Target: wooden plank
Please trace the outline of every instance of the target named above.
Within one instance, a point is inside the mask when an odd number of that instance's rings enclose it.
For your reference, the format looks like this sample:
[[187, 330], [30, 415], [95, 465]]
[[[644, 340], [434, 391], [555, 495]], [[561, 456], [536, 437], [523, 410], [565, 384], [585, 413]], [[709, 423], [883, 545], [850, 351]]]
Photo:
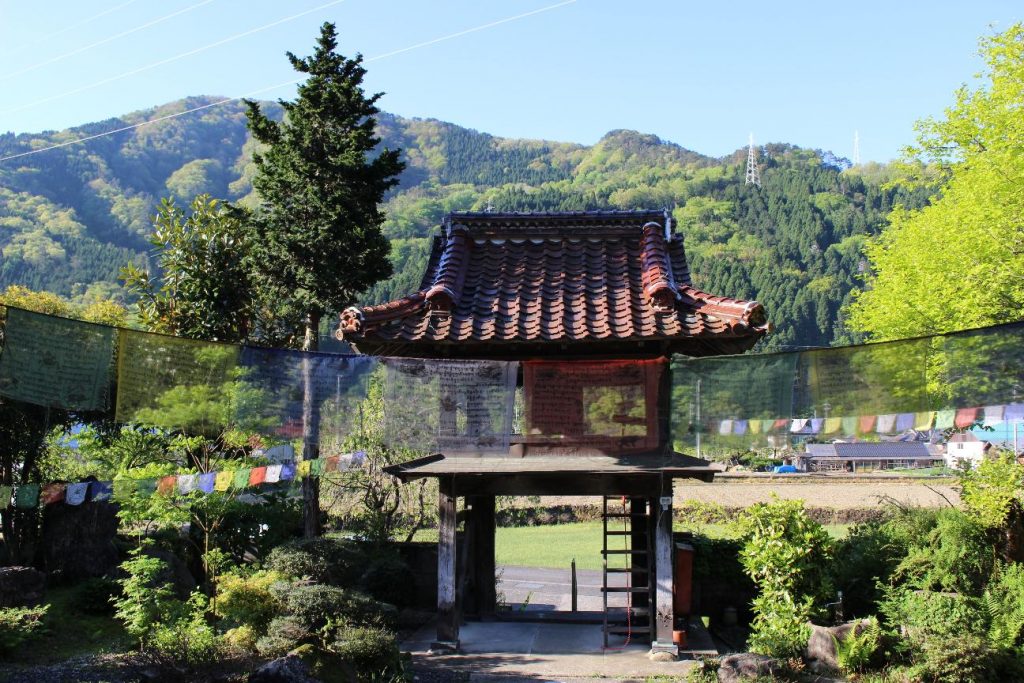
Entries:
[[[649, 550], [649, 527], [647, 513], [647, 499], [643, 497], [631, 497], [630, 502], [630, 511], [633, 516], [630, 522], [630, 544], [633, 549]], [[630, 578], [630, 585], [636, 587], [644, 587], [645, 590], [633, 596], [631, 602], [636, 607], [649, 607], [649, 553], [645, 553], [632, 558], [632, 571]]]
[[483, 617], [493, 616], [496, 610], [495, 567], [495, 500], [493, 496], [473, 496], [466, 498], [470, 511], [467, 523], [467, 536], [471, 536], [469, 552], [472, 556], [469, 567], [471, 576], [472, 594], [466, 604], [467, 614], [471, 610], [473, 614]]
[[657, 496], [659, 473], [595, 474], [584, 476], [570, 472], [556, 472], [548, 474], [468, 474], [459, 476], [459, 492], [464, 495], [636, 495]]
[[656, 519], [654, 544], [655, 566], [655, 617], [653, 621], [655, 636], [652, 640], [652, 652], [668, 652], [674, 655], [678, 653], [678, 648], [673, 644], [672, 633], [674, 622], [673, 604], [672, 521], [672, 478], [666, 477], [662, 479], [661, 498], [656, 507], [655, 514]]
[[453, 477], [440, 477], [438, 482], [439, 486], [438, 511], [439, 515], [438, 554], [438, 590], [437, 641], [431, 645], [431, 650], [444, 651], [458, 650], [459, 641], [459, 622], [456, 607], [456, 501]]

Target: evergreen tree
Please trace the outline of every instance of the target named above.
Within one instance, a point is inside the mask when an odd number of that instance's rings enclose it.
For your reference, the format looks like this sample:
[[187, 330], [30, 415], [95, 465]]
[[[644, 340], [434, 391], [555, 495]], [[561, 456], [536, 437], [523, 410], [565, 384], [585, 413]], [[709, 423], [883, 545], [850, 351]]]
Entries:
[[[359, 54], [353, 60], [338, 54], [335, 25], [324, 23], [313, 56], [302, 58], [286, 53], [294, 69], [309, 76], [299, 87], [295, 102], [280, 101], [286, 115], [280, 123], [265, 115], [257, 102], [247, 101], [249, 125], [255, 139], [266, 147], [253, 155], [257, 171], [252, 181], [259, 197], [253, 253], [261, 286], [287, 311], [300, 312], [304, 318], [304, 350], [317, 350], [319, 323], [324, 314], [354, 304], [359, 293], [391, 275], [390, 244], [380, 229], [385, 218], [380, 206], [386, 192], [397, 184], [404, 165], [397, 150], [374, 151], [380, 141], [375, 132], [380, 93], [367, 97], [361, 86], [365, 72]], [[306, 405], [304, 411], [304, 458], [316, 458], [320, 416], [312, 400], [312, 376], [306, 371]], [[306, 535], [316, 535], [319, 511], [315, 485], [309, 479], [304, 490]]]

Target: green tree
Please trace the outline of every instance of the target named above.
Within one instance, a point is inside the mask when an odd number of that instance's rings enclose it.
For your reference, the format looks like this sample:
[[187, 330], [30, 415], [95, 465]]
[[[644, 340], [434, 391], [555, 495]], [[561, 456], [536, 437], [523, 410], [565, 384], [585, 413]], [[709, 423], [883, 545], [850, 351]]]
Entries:
[[957, 91], [955, 102], [941, 119], [927, 119], [918, 123], [918, 146], [907, 150], [905, 183], [918, 183], [937, 171], [945, 181], [929, 206], [916, 210], [895, 209], [890, 216], [890, 226], [865, 249], [873, 270], [866, 289], [849, 309], [849, 325], [880, 340], [919, 335], [1018, 320], [1024, 300], [1024, 222], [1024, 100], [1024, 24], [1018, 23], [1003, 33], [981, 40], [981, 53], [987, 65], [983, 83], [973, 90], [965, 85]]
[[[266, 146], [253, 157], [257, 170], [252, 182], [259, 196], [253, 254], [263, 289], [287, 311], [300, 312], [304, 319], [304, 350], [317, 350], [319, 324], [325, 313], [339, 310], [355, 302], [357, 295], [391, 274], [389, 243], [381, 229], [385, 217], [380, 207], [386, 192], [396, 185], [404, 165], [397, 150], [375, 150], [380, 141], [375, 132], [378, 94], [367, 97], [361, 86], [365, 73], [360, 55], [351, 60], [337, 53], [336, 26], [325, 22], [312, 57], [300, 58], [289, 52], [287, 56], [295, 70], [309, 77], [299, 87], [295, 102], [280, 101], [286, 115], [282, 123], [265, 116], [257, 102], [247, 101], [249, 124], [255, 139]], [[318, 411], [312, 400], [312, 373], [306, 368], [303, 458], [317, 458]], [[317, 534], [319, 507], [315, 482], [309, 482], [304, 489], [306, 535]]]

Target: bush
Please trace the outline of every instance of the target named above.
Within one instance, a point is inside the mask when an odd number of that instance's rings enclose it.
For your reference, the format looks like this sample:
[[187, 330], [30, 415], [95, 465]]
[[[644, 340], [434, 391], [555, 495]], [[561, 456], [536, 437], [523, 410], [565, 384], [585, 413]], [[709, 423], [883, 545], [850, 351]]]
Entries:
[[414, 604], [416, 596], [415, 577], [406, 563], [397, 556], [388, 556], [373, 561], [360, 580], [359, 586], [361, 590], [378, 600], [395, 605], [400, 608]]
[[321, 629], [331, 623], [341, 623], [352, 626], [373, 626], [392, 627], [397, 620], [397, 611], [394, 606], [379, 602], [360, 592], [336, 587], [313, 584], [295, 586], [288, 589], [283, 597], [286, 612], [295, 617], [307, 628], [314, 631]]
[[300, 619], [292, 616], [276, 617], [269, 623], [266, 634], [256, 641], [256, 650], [262, 655], [268, 657], [277, 657], [282, 656], [301, 645], [315, 640], [313, 633]]
[[923, 590], [949, 591], [977, 595], [994, 570], [995, 557], [991, 540], [985, 527], [959, 510], [950, 508], [939, 511], [935, 518], [935, 526], [925, 535], [918, 538], [894, 572], [894, 578], [898, 581]]
[[193, 665], [208, 663], [218, 651], [218, 640], [213, 630], [206, 620], [207, 606], [205, 596], [199, 593], [194, 593], [181, 614], [171, 614], [167, 620], [157, 623], [148, 635], [148, 642], [155, 654], [168, 661]]
[[837, 541], [833, 553], [834, 559], [829, 568], [831, 580], [836, 589], [843, 593], [843, 610], [845, 618], [860, 617], [876, 613], [882, 594], [879, 584], [886, 585], [906, 551], [894, 538], [887, 524], [874, 521], [855, 525], [844, 539]]
[[831, 593], [825, 573], [830, 554], [831, 539], [822, 527], [808, 517], [801, 501], [773, 499], [770, 503], [761, 503], [751, 506], [738, 521], [745, 541], [739, 557], [746, 572], [759, 588], [759, 594], [752, 603], [754, 615], [747, 646], [754, 652], [775, 657], [791, 657], [801, 652], [810, 634], [806, 624], [813, 611], [814, 599]]
[[280, 611], [282, 604], [273, 589], [274, 584], [282, 578], [278, 573], [271, 571], [259, 571], [248, 574], [234, 573], [223, 574], [217, 581], [217, 598], [214, 604], [214, 613], [223, 620], [228, 627], [249, 626], [257, 636], [264, 634], [269, 623]]
[[354, 587], [358, 582], [370, 560], [364, 548], [356, 542], [348, 540], [322, 537], [291, 542], [274, 549], [268, 556], [267, 567], [284, 575], [299, 578], [308, 578], [314, 582], [343, 587]]
[[399, 650], [393, 633], [381, 628], [369, 627], [346, 627], [339, 630], [335, 639], [329, 648], [355, 669], [361, 678], [375, 678], [382, 674], [397, 672], [400, 667]]
[[248, 625], [243, 625], [227, 630], [223, 636], [223, 641], [225, 645], [234, 650], [247, 653], [256, 651], [259, 637], [252, 627]]
[[1010, 564], [1000, 567], [997, 574], [989, 584], [982, 598], [986, 614], [989, 622], [988, 633], [989, 639], [995, 647], [1007, 650], [1016, 650], [1020, 657], [1024, 657], [1024, 564]]
[[11, 651], [41, 634], [44, 629], [43, 619], [47, 612], [49, 605], [40, 607], [12, 608], [0, 608], [0, 653]]
[[121, 587], [115, 580], [101, 577], [87, 579], [78, 586], [72, 601], [72, 608], [80, 613], [98, 615], [109, 615], [114, 613], [114, 602], [120, 594]]

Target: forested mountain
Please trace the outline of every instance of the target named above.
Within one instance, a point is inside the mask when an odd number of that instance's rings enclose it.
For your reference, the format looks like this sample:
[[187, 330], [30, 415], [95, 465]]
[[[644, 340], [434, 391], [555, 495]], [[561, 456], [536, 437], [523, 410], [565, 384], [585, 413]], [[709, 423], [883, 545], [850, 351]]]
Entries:
[[[396, 276], [366, 294], [367, 303], [411, 292], [421, 277], [431, 235], [445, 212], [456, 210], [553, 210], [671, 208], [685, 237], [695, 283], [710, 292], [761, 300], [778, 328], [764, 348], [824, 345], [848, 339], [837, 314], [858, 283], [857, 274], [864, 266], [861, 248], [867, 236], [878, 232], [894, 202], [919, 207], [930, 193], [883, 189], [887, 168], [872, 166], [843, 171], [833, 156], [784, 144], [760, 147], [762, 188], [744, 185], [745, 149], [721, 160], [707, 157], [651, 136], [624, 130], [610, 132], [593, 146], [541, 141], [503, 139], [434, 120], [412, 120], [383, 113], [379, 121], [385, 146], [402, 148], [408, 165], [399, 188], [389, 197], [385, 229], [392, 242]], [[251, 201], [251, 143], [241, 103], [230, 103], [84, 143], [0, 163], [0, 288], [15, 283], [87, 300], [118, 293], [117, 272], [130, 259], [144, 261], [151, 216], [160, 197], [171, 196], [184, 203], [202, 191], [245, 204]], [[215, 98], [192, 98], [63, 132], [0, 136], [0, 158], [214, 102]]]

